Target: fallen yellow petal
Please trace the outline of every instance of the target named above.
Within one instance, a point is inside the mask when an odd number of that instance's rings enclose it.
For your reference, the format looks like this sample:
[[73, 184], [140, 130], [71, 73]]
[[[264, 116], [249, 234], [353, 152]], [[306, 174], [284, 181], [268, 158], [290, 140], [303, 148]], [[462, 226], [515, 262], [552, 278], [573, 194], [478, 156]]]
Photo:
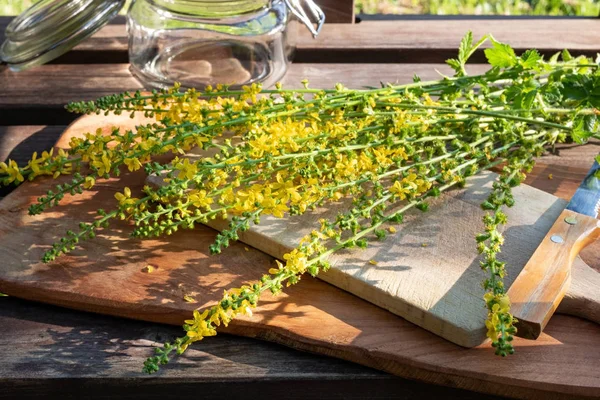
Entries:
[[142, 272], [148, 273], [152, 273], [155, 269], [156, 268], [151, 265], [149, 265], [145, 266], [142, 270]]
[[189, 303], [195, 303], [197, 302], [192, 296], [188, 295], [184, 295], [183, 297], [184, 301], [188, 302]]

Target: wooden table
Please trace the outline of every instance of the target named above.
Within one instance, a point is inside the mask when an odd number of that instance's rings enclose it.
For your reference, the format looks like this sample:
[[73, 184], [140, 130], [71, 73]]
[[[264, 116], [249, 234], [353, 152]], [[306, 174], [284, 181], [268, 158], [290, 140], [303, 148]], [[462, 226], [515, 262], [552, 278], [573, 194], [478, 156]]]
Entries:
[[[174, 368], [165, 369], [159, 377], [145, 377], [140, 372], [142, 362], [151, 353], [152, 345], [176, 337], [181, 329], [82, 313], [2, 296], [0, 305], [0, 397], [31, 397], [55, 394], [63, 396], [103, 398], [153, 398], [173, 394], [180, 396], [200, 395], [204, 398], [269, 397], [276, 395], [288, 398], [417, 398], [442, 395], [446, 398], [482, 398], [479, 394], [406, 380], [344, 361], [302, 353], [273, 344], [223, 335], [206, 341], [187, 352]], [[316, 41], [300, 31], [295, 61], [284, 81], [285, 86], [297, 87], [306, 76], [314, 87], [331, 86], [339, 80], [350, 87], [377, 85], [381, 82], [407, 82], [416, 72], [424, 79], [436, 78], [437, 70], [449, 74], [442, 61], [454, 55], [461, 36], [470, 28], [476, 37], [491, 32], [498, 39], [512, 44], [518, 52], [535, 47], [547, 56], [566, 47], [574, 54], [595, 55], [600, 49], [597, 41], [600, 19], [528, 18], [501, 19], [451, 18], [407, 18], [390, 21], [364, 21], [358, 24], [328, 24]], [[66, 125], [75, 118], [62, 107], [69, 101], [91, 99], [116, 92], [142, 88], [130, 74], [127, 62], [127, 41], [123, 20], [119, 19], [51, 64], [20, 73], [14, 73], [0, 65], [0, 159], [12, 158], [24, 163], [33, 152], [51, 147]], [[561, 155], [542, 158], [528, 180], [529, 184], [564, 198], [569, 198], [600, 150], [598, 142], [583, 147], [561, 146]], [[596, 244], [584, 256], [590, 264], [600, 268], [600, 247]], [[474, 55], [474, 62], [483, 62], [483, 52]], [[474, 64], [471, 72], [482, 71], [486, 66]], [[10, 19], [0, 17], [1, 32]]]

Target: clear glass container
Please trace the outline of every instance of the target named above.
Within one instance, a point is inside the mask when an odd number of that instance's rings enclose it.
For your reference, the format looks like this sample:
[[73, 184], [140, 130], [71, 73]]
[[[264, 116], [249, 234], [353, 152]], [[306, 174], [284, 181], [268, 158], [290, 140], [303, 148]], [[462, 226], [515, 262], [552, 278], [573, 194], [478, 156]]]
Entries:
[[291, 12], [284, 0], [135, 0], [128, 12], [127, 23], [129, 38], [129, 57], [132, 71], [146, 87], [162, 88], [172, 86], [174, 82], [180, 82], [183, 86], [200, 88], [221, 83], [235, 88], [261, 81], [266, 86], [272, 85], [284, 75], [290, 62], [294, 47], [296, 24], [291, 22]]
[[125, 3], [125, 0], [40, 0], [10, 22], [5, 31], [6, 39], [0, 47], [0, 59], [7, 64], [12, 71], [19, 71], [43, 64], [63, 54], [97, 31], [118, 13]]
[[[322, 11], [312, 0], [133, 0], [127, 13], [127, 24], [129, 36], [129, 55], [132, 73], [148, 88], [164, 88], [179, 82], [185, 87], [203, 87], [220, 83], [236, 88], [257, 82], [270, 86], [283, 76], [289, 64], [294, 48], [295, 21], [301, 21], [316, 37], [326, 19]], [[126, 0], [41, 0], [9, 23], [6, 29], [6, 39], [0, 48], [0, 59], [15, 71], [27, 69], [47, 62], [63, 54], [106, 24], [123, 6]]]

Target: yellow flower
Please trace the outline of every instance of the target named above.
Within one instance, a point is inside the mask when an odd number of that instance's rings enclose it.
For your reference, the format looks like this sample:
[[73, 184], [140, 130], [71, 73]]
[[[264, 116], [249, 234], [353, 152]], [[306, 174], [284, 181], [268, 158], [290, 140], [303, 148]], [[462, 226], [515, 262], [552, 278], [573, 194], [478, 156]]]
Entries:
[[187, 320], [184, 322], [188, 325], [186, 329], [186, 335], [193, 341], [198, 341], [205, 337], [212, 336], [216, 335], [216, 331], [206, 320], [209, 310], [205, 310], [201, 315], [196, 309], [193, 314], [194, 318], [193, 320]]
[[504, 295], [502, 295], [497, 298], [498, 304], [500, 308], [500, 312], [505, 313], [509, 311], [510, 307], [511, 304], [510, 299], [505, 293]]
[[293, 249], [290, 253], [285, 254], [283, 257], [286, 262], [285, 269], [297, 274], [305, 272], [307, 265], [307, 259], [305, 254], [301, 251], [297, 249]]
[[178, 178], [181, 179], [186, 179], [190, 180], [194, 178], [194, 177], [198, 171], [197, 167], [194, 163], [190, 163], [189, 159], [185, 158], [182, 162], [176, 164], [175, 166], [179, 171]]
[[7, 164], [3, 162], [0, 162], [0, 174], [5, 174], [9, 176], [5, 178], [5, 184], [9, 184], [15, 181], [19, 183], [24, 181], [24, 177], [23, 177], [17, 164], [14, 160], [9, 160]]
[[226, 328], [231, 320], [231, 317], [228, 312], [223, 309], [220, 305], [215, 306], [215, 310], [216, 310], [213, 314], [210, 319], [210, 322], [216, 324], [214, 325], [220, 326], [221, 322]]
[[127, 187], [125, 187], [123, 193], [117, 193], [113, 196], [117, 199], [120, 208], [128, 212], [131, 212], [133, 207], [138, 199], [136, 198], [131, 198], [131, 190]]
[[91, 176], [86, 176], [83, 186], [86, 189], [91, 189], [95, 184], [95, 178]]
[[388, 156], [388, 150], [384, 148], [380, 148], [378, 149], [373, 149], [373, 152], [375, 156], [376, 161], [378, 165], [385, 168], [389, 167], [392, 163], [392, 161]]
[[274, 275], [279, 273], [283, 270], [284, 266], [283, 265], [279, 260], [275, 260], [276, 263], [278, 268], [270, 268], [268, 272]]
[[185, 324], [192, 325], [205, 320], [209, 312], [209, 310], [205, 310], [201, 315], [198, 310], [194, 310], [193, 313], [193, 320], [185, 320], [184, 322]]
[[42, 157], [38, 158], [37, 152], [33, 152], [32, 159], [29, 161], [28, 166], [31, 170], [31, 172], [29, 175], [29, 180], [33, 180], [35, 177], [40, 175], [44, 173], [43, 169], [42, 171], [43, 165], [41, 165], [45, 162], [48, 157], [44, 157], [44, 154], [49, 154], [46, 152], [43, 153]]
[[278, 190], [278, 197], [286, 202], [291, 199], [294, 202], [298, 202], [303, 198], [298, 192], [298, 186], [294, 185], [294, 183], [290, 180], [284, 181], [280, 174], [278, 173], [276, 178], [278, 183], [274, 185], [274, 189]]
[[132, 158], [126, 158], [124, 159], [124, 163], [131, 172], [139, 170], [142, 166], [142, 165], [139, 159], [134, 157], [130, 157]]
[[124, 193], [116, 193], [114, 197], [118, 200], [121, 205], [131, 197], [131, 192], [130, 188], [126, 187], [124, 189]]
[[489, 319], [485, 321], [485, 323], [487, 330], [486, 336], [493, 341], [496, 341], [498, 338], [499, 332], [497, 329], [497, 323], [498, 319], [497, 315], [493, 314], [492, 320]]
[[208, 210], [213, 202], [213, 198], [207, 197], [207, 192], [204, 190], [193, 190], [189, 193], [188, 197], [194, 206], [200, 208]]
[[106, 151], [103, 151], [101, 156], [98, 158], [94, 158], [91, 162], [92, 167], [96, 168], [99, 176], [103, 176], [110, 173], [111, 167], [112, 166], [111, 161]]
[[404, 186], [400, 181], [396, 181], [390, 188], [389, 191], [397, 196], [402, 200], [406, 199], [407, 195], [411, 194], [412, 190], [411, 190], [410, 186]]

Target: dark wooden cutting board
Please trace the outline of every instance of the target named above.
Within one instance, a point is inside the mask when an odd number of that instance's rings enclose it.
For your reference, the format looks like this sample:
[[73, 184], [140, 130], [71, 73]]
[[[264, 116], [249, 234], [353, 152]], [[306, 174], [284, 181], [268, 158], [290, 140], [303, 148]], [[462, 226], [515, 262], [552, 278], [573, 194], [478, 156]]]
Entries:
[[[238, 242], [220, 256], [208, 256], [207, 247], [214, 240], [215, 230], [205, 227], [178, 233], [168, 238], [140, 241], [128, 237], [130, 229], [126, 223], [117, 223], [71, 254], [47, 265], [38, 263], [42, 253], [68, 229], [75, 229], [82, 219], [93, 219], [96, 209], [112, 203], [114, 194], [127, 185], [135, 192], [144, 184], [144, 174], [124, 174], [120, 178], [98, 183], [95, 189], [75, 198], [67, 197], [60, 206], [39, 216], [27, 217], [27, 207], [57, 182], [46, 180], [24, 184], [0, 203], [0, 234], [3, 258], [0, 270], [0, 291], [15, 296], [95, 312], [178, 325], [196, 308], [208, 305], [219, 299], [224, 290], [255, 279], [273, 264], [273, 258]], [[231, 324], [225, 332], [279, 342], [298, 349], [339, 357], [406, 377], [485, 392], [520, 397], [559, 398], [574, 396], [585, 397], [600, 397], [600, 327], [593, 323], [567, 316], [555, 316], [537, 341], [515, 340], [516, 354], [505, 359], [497, 358], [487, 343], [469, 350], [455, 345], [357, 297], [316, 279], [305, 277], [301, 283], [277, 297], [265, 295], [253, 318], [245, 317]], [[93, 118], [79, 121], [67, 131], [58, 144], [64, 146], [70, 136], [80, 134], [100, 122]], [[147, 264], [157, 267], [151, 274], [142, 271]], [[196, 299], [196, 303], [185, 302], [186, 295]]]

